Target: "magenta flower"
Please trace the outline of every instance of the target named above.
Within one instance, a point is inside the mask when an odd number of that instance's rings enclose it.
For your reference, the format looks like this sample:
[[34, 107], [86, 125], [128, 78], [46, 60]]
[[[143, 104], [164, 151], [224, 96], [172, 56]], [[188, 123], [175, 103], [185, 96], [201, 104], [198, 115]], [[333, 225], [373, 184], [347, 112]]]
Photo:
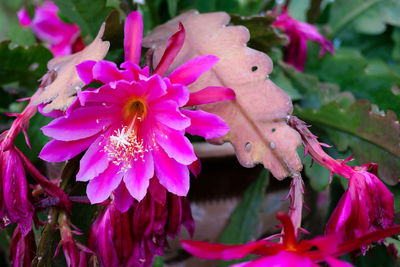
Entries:
[[243, 258], [249, 254], [254, 254], [259, 256], [257, 260], [231, 265], [233, 267], [258, 267], [271, 266], [290, 267], [294, 266], [305, 267], [318, 267], [318, 263], [326, 262], [329, 266], [336, 267], [348, 267], [353, 265], [336, 258], [383, 238], [391, 236], [400, 232], [400, 226], [397, 226], [382, 230], [378, 230], [347, 242], [340, 243], [335, 235], [322, 236], [316, 237], [310, 240], [302, 240], [298, 242], [295, 236], [295, 230], [291, 220], [288, 215], [282, 213], [278, 213], [277, 218], [282, 222], [284, 235], [282, 237], [282, 241], [278, 243], [270, 242], [271, 239], [277, 237], [276, 235], [268, 238], [240, 245], [233, 245], [215, 244], [199, 241], [181, 240], [182, 247], [195, 256], [207, 259], [215, 259], [230, 260]]
[[[189, 169], [198, 160], [191, 144], [185, 136], [185, 132], [211, 138], [222, 136], [228, 132], [229, 128], [223, 120], [216, 115], [200, 111], [181, 109], [189, 104], [201, 104], [234, 98], [233, 90], [227, 88], [213, 87], [206, 88], [190, 96], [186, 85], [192, 83], [205, 71], [211, 68], [218, 59], [213, 56], [203, 56], [192, 59], [164, 78], [163, 76], [183, 44], [185, 34], [182, 24], [179, 31], [170, 38], [166, 51], [154, 73], [150, 76], [148, 67], [141, 69], [138, 65], [140, 57], [142, 34], [142, 21], [140, 13], [132, 12], [126, 20], [124, 45], [126, 61], [121, 64], [122, 71], [113, 63], [108, 61], [86, 61], [77, 66], [78, 74], [87, 85], [94, 80], [103, 84], [99, 89], [90, 88], [78, 94], [78, 98], [64, 116], [57, 118], [42, 129], [45, 135], [54, 138], [43, 149], [40, 154], [41, 158], [48, 161], [63, 161], [71, 158], [88, 149], [80, 162], [80, 169], [77, 177], [77, 181], [88, 181], [87, 194], [92, 203], [100, 203], [107, 199], [114, 190], [115, 199], [123, 199], [123, 203], [132, 203], [133, 198], [139, 201], [145, 197], [150, 179], [154, 176], [170, 192], [179, 196], [185, 196], [189, 188]], [[214, 91], [210, 98], [204, 98], [210, 90]], [[128, 194], [119, 194], [127, 189]]]
[[284, 61], [293, 66], [299, 71], [303, 71], [305, 64], [307, 56], [307, 40], [311, 40], [317, 42], [321, 48], [319, 56], [322, 57], [327, 51], [334, 55], [334, 49], [330, 41], [324, 38], [318, 31], [316, 27], [310, 24], [303, 22], [298, 21], [291, 17], [288, 12], [286, 7], [282, 7], [282, 13], [277, 16], [276, 21], [272, 25], [286, 33], [289, 38], [289, 44], [285, 47], [284, 56]]
[[[349, 179], [349, 183], [348, 188], [335, 209], [327, 225], [326, 230], [327, 234], [335, 234], [343, 240], [351, 240], [378, 229], [384, 229], [393, 225], [394, 221], [394, 200], [392, 194], [385, 186], [376, 175], [377, 165], [372, 163], [361, 166], [350, 167], [346, 164], [350, 159], [342, 161], [333, 159], [323, 151], [321, 145], [327, 146], [318, 142], [317, 137], [310, 132], [304, 122], [293, 116], [289, 120], [289, 124], [297, 130], [301, 134], [306, 153], [308, 152], [314, 160], [332, 172]], [[372, 172], [367, 171], [372, 167]]]
[[194, 230], [194, 222], [192, 218], [189, 204], [186, 198], [177, 196], [166, 191], [164, 187], [159, 184], [157, 178], [152, 178], [148, 192], [143, 200], [139, 202], [135, 201], [133, 205], [126, 212], [121, 212], [116, 206], [116, 201], [111, 202], [93, 224], [91, 230], [88, 243], [90, 248], [95, 251], [101, 266], [135, 266], [142, 267], [151, 266], [153, 260], [156, 255], [162, 255], [164, 247], [168, 246], [167, 241], [167, 237], [174, 238], [180, 231], [181, 225], [184, 225], [192, 235]]
[[23, 8], [18, 13], [18, 17], [22, 26], [27, 27], [32, 27], [33, 32], [39, 39], [48, 43], [50, 49], [55, 56], [60, 56], [67, 55], [80, 50], [84, 47], [82, 40], [80, 37], [80, 31], [77, 25], [69, 24], [65, 23], [58, 18], [57, 14], [58, 8], [52, 1], [45, 1], [42, 5], [35, 8], [35, 16], [31, 22], [28, 12]]
[[22, 266], [27, 267], [31, 266], [32, 261], [36, 254], [36, 247], [35, 238], [33, 232], [29, 230], [28, 234], [23, 234], [19, 226], [17, 226], [14, 231], [10, 244], [10, 248], [9, 259], [10, 265], [14, 267], [18, 267]]
[[34, 207], [32, 203], [32, 197], [28, 187], [25, 170], [27, 170], [52, 201], [43, 200], [58, 206], [69, 210], [71, 204], [68, 198], [62, 190], [44, 177], [26, 157], [13, 143], [17, 135], [22, 131], [25, 136], [26, 143], [30, 147], [29, 140], [26, 131], [30, 120], [35, 114], [38, 108], [29, 104], [21, 114], [6, 114], [16, 117], [9, 130], [3, 132], [0, 136], [0, 227], [2, 228], [10, 223], [18, 223], [21, 233], [25, 236], [32, 228], [32, 218], [34, 214]]

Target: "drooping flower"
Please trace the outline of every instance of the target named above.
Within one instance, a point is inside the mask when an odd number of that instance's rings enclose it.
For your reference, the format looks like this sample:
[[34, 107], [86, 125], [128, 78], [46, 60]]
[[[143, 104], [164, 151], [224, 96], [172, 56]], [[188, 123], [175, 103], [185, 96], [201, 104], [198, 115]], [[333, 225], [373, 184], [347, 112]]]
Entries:
[[353, 265], [336, 258], [338, 257], [372, 243], [380, 239], [391, 236], [400, 232], [400, 226], [391, 227], [391, 228], [378, 230], [346, 242], [340, 242], [336, 235], [319, 236], [309, 240], [302, 240], [298, 242], [295, 236], [294, 227], [289, 216], [282, 213], [278, 213], [277, 217], [282, 223], [284, 232], [281, 242], [275, 243], [270, 241], [272, 237], [240, 245], [233, 245], [215, 244], [199, 241], [181, 240], [182, 247], [195, 256], [207, 259], [220, 259], [225, 260], [240, 259], [249, 254], [254, 254], [260, 257], [252, 261], [230, 265], [233, 267], [258, 267], [269, 266], [290, 267], [294, 266], [305, 267], [318, 267], [318, 263], [326, 262], [329, 266], [336, 267], [348, 267]]
[[287, 10], [287, 7], [283, 6], [281, 14], [277, 15], [276, 21], [273, 22], [272, 26], [278, 28], [287, 34], [289, 38], [289, 44], [285, 47], [284, 56], [284, 61], [293, 66], [299, 71], [303, 71], [305, 64], [307, 56], [307, 40], [311, 40], [317, 42], [321, 48], [319, 56], [321, 57], [327, 52], [334, 54], [333, 46], [331, 42], [323, 37], [318, 31], [316, 27], [310, 24], [303, 22], [298, 21], [290, 16]]
[[29, 234], [23, 234], [19, 226], [17, 226], [14, 231], [13, 235], [11, 239], [10, 246], [9, 261], [11, 266], [16, 267], [24, 266], [25, 267], [30, 267], [33, 259], [34, 259], [36, 252], [36, 244], [34, 235], [32, 230], [27, 233]]
[[27, 27], [32, 27], [33, 32], [39, 39], [49, 44], [49, 48], [56, 57], [70, 54], [78, 51], [84, 48], [83, 42], [80, 36], [80, 31], [78, 26], [73, 24], [68, 24], [60, 20], [57, 14], [58, 10], [57, 6], [52, 1], [45, 1], [42, 5], [35, 8], [35, 15], [31, 22], [31, 20], [28, 13], [25, 8], [21, 9], [18, 13], [18, 17], [22, 26]]
[[32, 228], [32, 218], [34, 214], [34, 207], [32, 202], [25, 171], [28, 171], [48, 196], [53, 199], [52, 203], [63, 208], [69, 209], [71, 204], [64, 192], [57, 186], [49, 181], [41, 174], [29, 160], [13, 143], [17, 135], [22, 131], [25, 136], [26, 143], [30, 147], [29, 139], [26, 132], [30, 119], [36, 114], [37, 107], [28, 104], [21, 114], [7, 114], [16, 117], [9, 130], [4, 131], [0, 136], [0, 226], [2, 228], [10, 223], [17, 223], [23, 236], [27, 235]]
[[[327, 225], [326, 230], [327, 234], [335, 234], [343, 240], [351, 240], [378, 229], [384, 229], [393, 225], [394, 221], [394, 201], [392, 193], [386, 187], [376, 175], [377, 169], [377, 165], [373, 163], [352, 167], [345, 164], [352, 158], [345, 160], [335, 160], [325, 153], [321, 145], [327, 146], [318, 142], [317, 137], [309, 131], [307, 125], [296, 117], [292, 116], [289, 120], [289, 124], [296, 129], [301, 135], [305, 149], [305, 153], [309, 153], [314, 160], [332, 172], [349, 179], [349, 183], [348, 188], [335, 209]], [[372, 172], [367, 171], [371, 169]]]
[[192, 218], [189, 204], [186, 198], [177, 196], [166, 191], [158, 182], [156, 178], [151, 179], [148, 192], [143, 200], [139, 202], [135, 201], [131, 207], [122, 213], [116, 206], [121, 204], [117, 200], [111, 201], [103, 212], [92, 225], [88, 243], [90, 248], [95, 251], [101, 266], [135, 266], [142, 267], [151, 266], [155, 255], [163, 255], [163, 250], [167, 245], [167, 237], [174, 238], [180, 231], [181, 225], [185, 226], [191, 235], [194, 230], [194, 222]]
[[[125, 62], [121, 64], [122, 71], [113, 63], [108, 61], [86, 61], [77, 66], [78, 75], [87, 84], [93, 81], [103, 84], [99, 89], [89, 88], [78, 94], [78, 98], [70, 107], [64, 116], [55, 119], [48, 125], [42, 128], [44, 134], [55, 139], [47, 144], [40, 153], [41, 158], [48, 161], [65, 161], [88, 149], [80, 162], [80, 169], [77, 177], [77, 181], [88, 181], [87, 194], [92, 203], [99, 203], [108, 198], [113, 191], [117, 199], [120, 191], [115, 191], [120, 185], [130, 193], [121, 195], [126, 203], [131, 203], [133, 198], [139, 201], [145, 197], [150, 179], [154, 176], [170, 192], [179, 196], [185, 196], [189, 188], [189, 168], [197, 159], [190, 141], [184, 136], [185, 132], [211, 138], [219, 137], [227, 133], [230, 128], [216, 115], [200, 111], [181, 109], [189, 104], [201, 104], [235, 98], [232, 89], [217, 87], [209, 87], [190, 96], [186, 86], [194, 81], [217, 62], [217, 58], [213, 56], [203, 56], [192, 59], [178, 68], [166, 77], [162, 78], [183, 44], [185, 35], [183, 25], [169, 40], [165, 53], [151, 76], [148, 67], [142, 69], [137, 65], [140, 59], [143, 24], [140, 12], [131, 12], [125, 23]], [[214, 91], [210, 98], [204, 98], [210, 90]]]

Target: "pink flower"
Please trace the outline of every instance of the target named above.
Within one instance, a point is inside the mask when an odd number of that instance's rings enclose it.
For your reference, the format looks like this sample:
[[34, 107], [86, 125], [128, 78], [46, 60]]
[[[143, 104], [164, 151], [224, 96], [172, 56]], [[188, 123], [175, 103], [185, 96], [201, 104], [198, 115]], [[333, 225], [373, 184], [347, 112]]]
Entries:
[[58, 8], [52, 1], [45, 1], [42, 6], [35, 7], [35, 15], [32, 21], [31, 21], [25, 8], [21, 9], [18, 13], [18, 17], [22, 26], [27, 27], [32, 27], [33, 32], [39, 39], [48, 43], [50, 49], [55, 56], [61, 56], [70, 54], [80, 50], [74, 50], [72, 46], [82, 48], [83, 43], [80, 37], [80, 31], [77, 25], [69, 24], [62, 22], [57, 15]]
[[282, 13], [277, 16], [276, 21], [271, 24], [275, 27], [280, 29], [288, 35], [289, 39], [289, 44], [285, 48], [284, 61], [293, 66], [299, 71], [302, 71], [304, 68], [307, 56], [307, 40], [311, 40], [319, 43], [321, 48], [320, 53], [321, 58], [327, 51], [334, 55], [334, 50], [332, 45], [330, 41], [324, 38], [318, 31], [316, 27], [310, 24], [303, 22], [298, 21], [291, 17], [288, 12], [286, 7], [283, 7]]
[[[345, 164], [352, 158], [343, 161], [333, 159], [323, 151], [321, 145], [327, 145], [319, 143], [316, 136], [311, 133], [305, 123], [293, 116], [289, 120], [289, 124], [297, 130], [301, 134], [306, 153], [308, 152], [314, 160], [332, 172], [349, 179], [349, 183], [348, 188], [335, 209], [327, 225], [326, 230], [327, 234], [335, 234], [343, 240], [351, 240], [378, 229], [384, 229], [393, 225], [394, 221], [394, 200], [392, 194], [385, 186], [376, 175], [377, 165], [372, 163], [361, 166], [351, 167]], [[372, 167], [372, 172], [367, 171]]]
[[17, 226], [14, 231], [10, 244], [10, 250], [9, 257], [10, 265], [14, 267], [18, 267], [22, 266], [27, 267], [31, 266], [32, 261], [36, 254], [36, 245], [34, 236], [33, 231], [29, 231], [28, 234], [22, 234], [21, 230], [19, 226]]
[[116, 206], [118, 200], [111, 202], [93, 224], [91, 230], [88, 243], [90, 248], [95, 251], [101, 266], [135, 266], [142, 267], [151, 266], [153, 260], [156, 255], [162, 255], [164, 247], [168, 246], [167, 241], [167, 237], [174, 238], [180, 231], [181, 225], [185, 226], [192, 235], [194, 228], [194, 222], [192, 218], [189, 204], [186, 198], [177, 196], [166, 191], [158, 182], [156, 178], [152, 178], [146, 198], [139, 202], [135, 201], [133, 205], [127, 210], [122, 212]]
[[[179, 196], [185, 196], [189, 188], [189, 168], [197, 161], [192, 145], [185, 136], [185, 132], [211, 138], [222, 136], [228, 132], [229, 128], [223, 120], [216, 115], [200, 111], [181, 109], [189, 104], [196, 105], [235, 98], [233, 91], [227, 88], [213, 87], [206, 88], [190, 96], [186, 85], [192, 83], [205, 71], [211, 68], [218, 59], [213, 56], [203, 56], [192, 59], [164, 78], [163, 76], [183, 44], [185, 34], [182, 24], [179, 31], [170, 38], [164, 55], [151, 76], [148, 67], [141, 69], [138, 65], [140, 57], [142, 34], [142, 21], [140, 13], [132, 12], [126, 19], [124, 44], [126, 61], [121, 64], [122, 71], [113, 63], [108, 61], [86, 61], [77, 66], [77, 70], [82, 80], [87, 84], [94, 81], [104, 84], [98, 89], [90, 88], [83, 92], [78, 93], [78, 98], [64, 116], [57, 118], [42, 129], [45, 135], [54, 138], [43, 149], [40, 154], [41, 158], [48, 161], [63, 161], [71, 158], [88, 149], [80, 162], [80, 169], [77, 177], [77, 181], [88, 181], [87, 194], [92, 203], [100, 203], [107, 199], [113, 191], [116, 198], [120, 192], [115, 190], [120, 186], [127, 189], [129, 193], [124, 195], [125, 201], [131, 203], [133, 198], [139, 201], [145, 197], [150, 179], [154, 176], [170, 192]], [[208, 99], [204, 98], [211, 89], [215, 93]]]
[[199, 241], [181, 240], [182, 247], [195, 256], [207, 259], [220, 259], [225, 260], [240, 259], [249, 254], [254, 254], [259, 256], [257, 260], [231, 265], [237, 267], [256, 267], [271, 266], [290, 267], [294, 266], [305, 267], [318, 267], [318, 263], [326, 262], [333, 267], [348, 267], [353, 265], [336, 258], [383, 238], [396, 234], [400, 232], [400, 226], [396, 226], [391, 228], [376, 231], [347, 242], [338, 243], [338, 239], [335, 235], [321, 236], [308, 240], [297, 241], [295, 235], [294, 227], [289, 216], [282, 213], [278, 213], [277, 218], [282, 222], [284, 234], [280, 243], [274, 243], [269, 240], [276, 236], [240, 245], [233, 245], [215, 244]]

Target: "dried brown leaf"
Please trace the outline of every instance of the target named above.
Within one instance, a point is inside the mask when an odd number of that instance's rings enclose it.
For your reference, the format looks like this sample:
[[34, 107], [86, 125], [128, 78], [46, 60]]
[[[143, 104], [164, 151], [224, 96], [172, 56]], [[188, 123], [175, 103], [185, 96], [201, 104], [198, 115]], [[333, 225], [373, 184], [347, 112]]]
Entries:
[[44, 87], [42, 93], [35, 98], [32, 102], [33, 105], [38, 105], [44, 103], [49, 103], [44, 107], [43, 111], [47, 113], [56, 110], [66, 110], [73, 101], [74, 101], [76, 93], [85, 85], [78, 75], [75, 66], [86, 60], [100, 60], [105, 57], [109, 49], [110, 43], [102, 40], [105, 28], [105, 23], [103, 23], [97, 36], [91, 44], [90, 44], [81, 51], [71, 55], [59, 57], [57, 57], [49, 61], [47, 65], [49, 72], [44, 76], [44, 80], [50, 76], [55, 76], [54, 80], [48, 85]]
[[154, 49], [153, 66], [157, 65], [163, 53], [168, 39], [178, 28], [178, 23], [182, 22], [186, 31], [186, 38], [183, 48], [171, 66], [169, 72], [188, 60], [197, 56], [210, 54], [218, 56], [220, 60], [212, 70], [205, 73], [193, 84], [189, 88], [193, 93], [207, 86], [223, 86], [232, 88], [236, 94], [236, 100], [204, 105], [197, 108], [220, 115], [229, 125], [231, 129], [227, 135], [220, 139], [210, 140], [214, 143], [222, 143], [227, 140], [232, 143], [241, 164], [246, 167], [252, 167], [257, 163], [263, 163], [265, 167], [269, 169], [276, 178], [281, 179], [302, 169], [302, 164], [295, 149], [302, 143], [299, 134], [287, 125], [286, 118], [293, 110], [292, 103], [288, 95], [271, 81], [268, 75], [273, 68], [271, 59], [265, 54], [245, 46], [249, 39], [249, 31], [244, 26], [226, 26], [230, 20], [229, 15], [223, 12], [199, 14], [195, 11], [190, 11], [154, 29], [143, 41], [143, 45]]

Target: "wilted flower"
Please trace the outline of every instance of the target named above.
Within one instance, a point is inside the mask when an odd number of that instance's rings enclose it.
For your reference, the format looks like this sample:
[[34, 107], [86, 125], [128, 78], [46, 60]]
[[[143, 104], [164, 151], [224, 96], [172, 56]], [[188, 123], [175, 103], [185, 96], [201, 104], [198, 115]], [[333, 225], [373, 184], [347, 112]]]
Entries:
[[185, 197], [180, 197], [168, 192], [159, 184], [157, 178], [152, 178], [150, 184], [149, 189], [144, 199], [139, 202], [135, 201], [129, 209], [124, 212], [120, 211], [121, 207], [117, 208], [116, 205], [122, 205], [115, 200], [110, 202], [103, 212], [97, 219], [92, 226], [88, 243], [90, 248], [95, 251], [101, 266], [136, 266], [140, 267], [151, 266], [153, 260], [156, 255], [162, 255], [164, 247], [167, 246], [167, 237], [174, 238], [180, 231], [181, 225], [184, 225], [192, 235], [194, 230], [194, 222], [192, 218], [189, 204]]
[[231, 265], [237, 267], [258, 267], [271, 266], [290, 267], [294, 266], [307, 267], [318, 267], [318, 263], [326, 262], [333, 267], [347, 267], [352, 265], [336, 258], [383, 238], [396, 234], [400, 232], [400, 226], [397, 226], [382, 230], [378, 230], [347, 242], [339, 242], [338, 237], [334, 235], [320, 236], [314, 238], [310, 240], [302, 240], [298, 242], [295, 235], [295, 230], [291, 220], [288, 215], [282, 213], [278, 213], [277, 218], [282, 222], [284, 235], [282, 237], [282, 241], [278, 243], [274, 243], [270, 241], [275, 236], [241, 245], [233, 245], [215, 244], [198, 241], [182, 240], [181, 243], [183, 248], [195, 256], [208, 259], [220, 259], [225, 260], [240, 259], [249, 254], [254, 254], [260, 256], [257, 260]]
[[[318, 142], [317, 137], [309, 131], [307, 125], [296, 117], [292, 116], [289, 120], [289, 124], [297, 130], [301, 134], [305, 150], [305, 154], [309, 153], [314, 160], [332, 172], [349, 179], [349, 183], [348, 188], [335, 209], [326, 227], [326, 232], [330, 234], [336, 233], [342, 240], [351, 240], [378, 229], [383, 229], [392, 226], [394, 222], [394, 200], [392, 194], [385, 186], [376, 175], [377, 165], [372, 163], [361, 166], [352, 167], [345, 164], [352, 158], [345, 160], [336, 160], [332, 158], [323, 151], [321, 145], [327, 146]], [[367, 171], [372, 167], [372, 172]]]
[[35, 8], [35, 15], [32, 21], [31, 21], [28, 13], [25, 8], [21, 9], [18, 13], [18, 17], [22, 26], [27, 27], [32, 27], [33, 32], [39, 39], [49, 43], [49, 48], [55, 56], [60, 56], [67, 55], [80, 50], [84, 48], [84, 45], [80, 36], [80, 31], [77, 25], [72, 24], [68, 24], [60, 20], [61, 19], [57, 16], [58, 8], [52, 1], [45, 1], [42, 5]]
[[[42, 129], [45, 135], [54, 138], [43, 149], [40, 154], [41, 158], [48, 161], [63, 161], [71, 158], [88, 148], [80, 163], [80, 169], [77, 177], [77, 181], [88, 181], [87, 194], [92, 203], [102, 203], [121, 183], [130, 193], [122, 196], [129, 202], [132, 197], [139, 201], [145, 197], [150, 179], [154, 176], [170, 192], [179, 196], [185, 196], [189, 188], [189, 166], [197, 160], [192, 145], [185, 136], [185, 131], [209, 138], [219, 137], [227, 133], [230, 128], [217, 116], [206, 112], [180, 109], [190, 103], [199, 104], [235, 98], [232, 89], [216, 87], [208, 88], [194, 94], [189, 100], [189, 92], [186, 86], [194, 81], [205, 71], [211, 68], [218, 59], [213, 56], [203, 56], [192, 59], [174, 71], [166, 78], [162, 78], [183, 44], [185, 33], [182, 25], [179, 31], [170, 38], [166, 51], [154, 73], [150, 76], [148, 66], [142, 69], [137, 65], [140, 61], [142, 33], [142, 19], [140, 13], [132, 12], [126, 20], [124, 45], [126, 61], [121, 64], [122, 71], [114, 63], [107, 61], [86, 61], [77, 66], [78, 74], [87, 85], [94, 80], [103, 84], [99, 89], [90, 88], [83, 92], [78, 93], [78, 99], [67, 111], [66, 115], [56, 119]], [[210, 99], [204, 99], [204, 95], [211, 89], [215, 92]], [[113, 193], [118, 198], [118, 190]]]
[[26, 267], [30, 267], [33, 259], [34, 259], [36, 251], [36, 247], [35, 238], [32, 230], [27, 233], [28, 234], [23, 234], [19, 226], [17, 226], [14, 231], [10, 244], [10, 250], [9, 257], [10, 265], [14, 267], [19, 267], [23, 266]]
[[288, 12], [286, 7], [284, 6], [281, 14], [277, 15], [276, 21], [273, 22], [272, 26], [280, 29], [288, 35], [289, 39], [289, 44], [285, 47], [284, 56], [284, 61], [295, 67], [298, 71], [302, 71], [304, 68], [307, 56], [307, 40], [311, 40], [317, 42], [321, 48], [319, 57], [321, 57], [327, 52], [334, 53], [333, 47], [330, 41], [324, 38], [318, 31], [316, 27], [310, 24], [303, 22], [298, 21], [290, 16]]

